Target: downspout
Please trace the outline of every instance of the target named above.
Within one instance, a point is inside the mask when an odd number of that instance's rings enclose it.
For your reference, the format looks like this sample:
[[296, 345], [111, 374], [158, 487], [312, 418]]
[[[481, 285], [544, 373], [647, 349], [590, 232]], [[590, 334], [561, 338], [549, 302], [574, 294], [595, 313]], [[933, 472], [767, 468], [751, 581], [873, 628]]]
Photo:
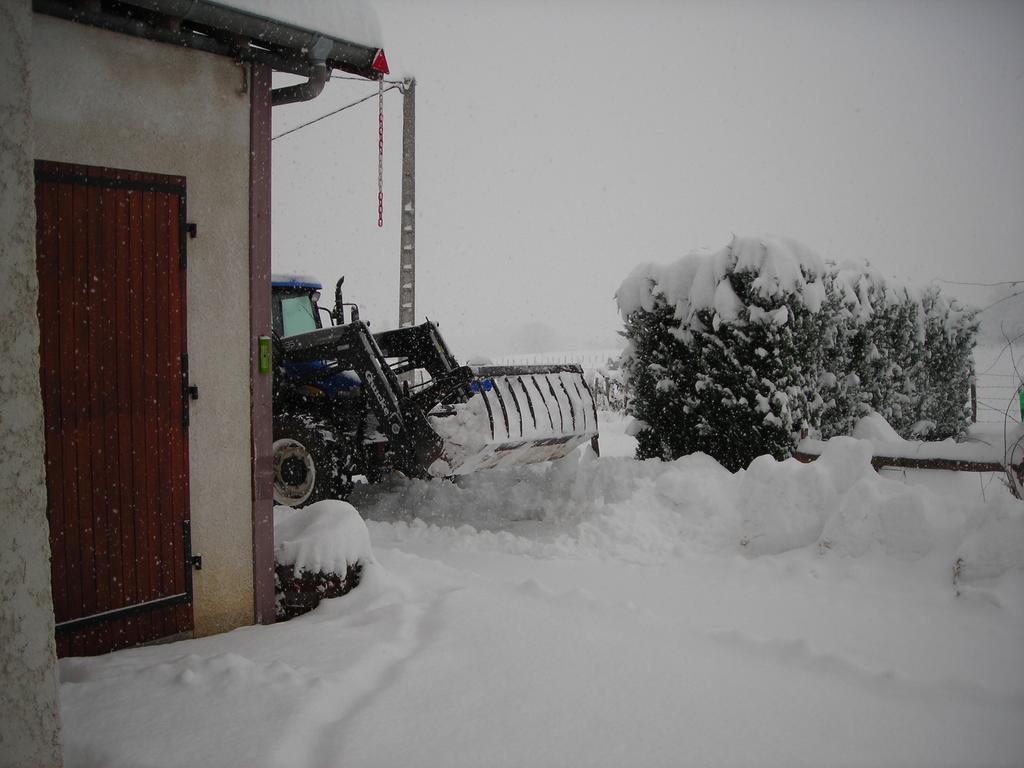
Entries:
[[295, 85], [273, 89], [271, 93], [271, 105], [275, 107], [280, 105], [307, 101], [314, 99], [321, 93], [329, 77], [330, 70], [324, 62], [313, 63], [313, 71], [306, 82]]
[[307, 59], [312, 71], [305, 83], [273, 89], [271, 93], [271, 103], [272, 107], [281, 105], [308, 101], [317, 97], [323, 90], [330, 75], [330, 69], [326, 63], [326, 58], [331, 49], [332, 44], [330, 40], [319, 37], [307, 53]]

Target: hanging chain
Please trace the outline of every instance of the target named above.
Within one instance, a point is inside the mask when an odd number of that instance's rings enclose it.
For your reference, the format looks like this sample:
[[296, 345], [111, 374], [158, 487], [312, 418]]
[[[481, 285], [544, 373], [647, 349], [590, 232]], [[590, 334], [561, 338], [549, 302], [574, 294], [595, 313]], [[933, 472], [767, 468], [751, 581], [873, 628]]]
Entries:
[[377, 81], [379, 86], [378, 93], [378, 105], [379, 109], [378, 120], [379, 125], [378, 142], [378, 227], [383, 228], [383, 201], [384, 197], [383, 188], [383, 164], [384, 142], [384, 112], [383, 103], [384, 85], [383, 78]]

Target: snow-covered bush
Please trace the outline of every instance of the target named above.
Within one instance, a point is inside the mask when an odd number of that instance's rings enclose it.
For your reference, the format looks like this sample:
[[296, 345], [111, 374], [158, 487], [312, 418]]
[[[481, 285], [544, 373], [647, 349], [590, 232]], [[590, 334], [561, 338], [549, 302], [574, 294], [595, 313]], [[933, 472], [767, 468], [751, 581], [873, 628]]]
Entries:
[[961, 434], [966, 427], [966, 399], [976, 325], [973, 313], [933, 289], [923, 292], [890, 281], [866, 264], [830, 265], [798, 242], [785, 238], [735, 238], [727, 247], [712, 253], [693, 253], [669, 265], [644, 264], [635, 269], [616, 293], [628, 343], [622, 362], [634, 398], [629, 411], [637, 418], [638, 457], [671, 459], [697, 451], [707, 453], [732, 470], [747, 466], [754, 457], [767, 454], [782, 458], [789, 454], [802, 430], [827, 438], [850, 433], [856, 420], [871, 410], [879, 411], [904, 437], [923, 433], [940, 439]]
[[939, 439], [959, 435], [967, 428], [968, 412], [961, 395], [968, 390], [973, 374], [973, 352], [978, 330], [977, 312], [945, 297], [935, 288], [928, 290], [923, 297], [926, 322], [925, 329], [921, 398], [917, 411], [918, 424], [922, 426], [934, 424], [928, 437]]
[[276, 614], [280, 622], [314, 609], [322, 599], [342, 596], [358, 585], [365, 568], [375, 564], [366, 525], [355, 508], [350, 503], [334, 500], [322, 500], [300, 509], [277, 505], [274, 509]]

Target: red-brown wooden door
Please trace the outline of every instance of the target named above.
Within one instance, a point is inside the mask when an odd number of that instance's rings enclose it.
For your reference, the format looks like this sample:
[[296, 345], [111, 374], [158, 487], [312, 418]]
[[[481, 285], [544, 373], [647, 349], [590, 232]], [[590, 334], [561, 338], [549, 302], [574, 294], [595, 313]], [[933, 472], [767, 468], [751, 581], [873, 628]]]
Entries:
[[185, 179], [181, 177], [36, 161], [37, 252], [42, 393], [44, 406], [46, 476], [58, 655], [92, 655], [181, 633], [192, 629], [191, 580], [188, 533], [189, 508], [187, 398], [185, 239]]

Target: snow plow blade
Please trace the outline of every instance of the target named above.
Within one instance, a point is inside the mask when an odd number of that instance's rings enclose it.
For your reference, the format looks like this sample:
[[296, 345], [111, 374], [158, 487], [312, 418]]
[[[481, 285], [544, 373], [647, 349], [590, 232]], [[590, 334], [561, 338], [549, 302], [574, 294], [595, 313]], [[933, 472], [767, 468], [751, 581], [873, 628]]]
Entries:
[[431, 426], [443, 440], [444, 448], [441, 456], [428, 467], [428, 474], [438, 477], [449, 477], [501, 466], [551, 461], [565, 456], [589, 440], [595, 452], [599, 451], [597, 414], [594, 400], [580, 365], [471, 366], [472, 378], [466, 403], [438, 407], [428, 415]]

